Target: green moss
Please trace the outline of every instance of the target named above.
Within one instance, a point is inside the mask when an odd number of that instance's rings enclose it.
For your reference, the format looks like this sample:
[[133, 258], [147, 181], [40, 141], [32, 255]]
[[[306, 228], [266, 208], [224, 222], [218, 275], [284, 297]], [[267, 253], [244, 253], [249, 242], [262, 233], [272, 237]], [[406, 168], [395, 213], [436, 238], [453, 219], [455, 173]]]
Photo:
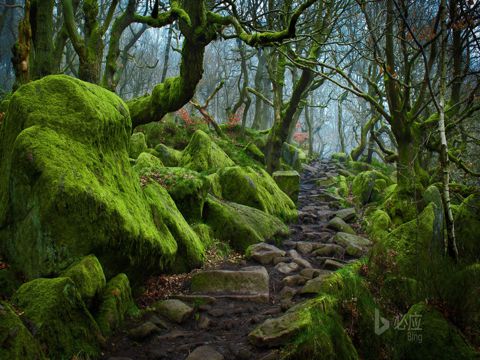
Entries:
[[378, 209], [369, 214], [366, 218], [366, 229], [371, 238], [375, 240], [379, 240], [383, 238], [388, 235], [391, 225], [391, 220], [389, 216], [385, 211]]
[[23, 359], [42, 360], [46, 358], [40, 346], [8, 303], [0, 301], [0, 359]]
[[415, 278], [444, 252], [438, 248], [439, 239], [434, 237], [436, 221], [436, 206], [431, 202], [417, 218], [401, 225], [395, 229], [387, 236], [377, 243], [373, 252], [374, 257], [378, 263], [383, 263], [386, 258], [391, 258], [395, 267], [391, 270], [402, 276], [406, 276]]
[[480, 243], [479, 239], [480, 229], [480, 195], [476, 194], [472, 194], [464, 200], [457, 210], [455, 217], [455, 227], [457, 239], [457, 244], [459, 252], [460, 258], [467, 262], [480, 261]]
[[182, 152], [169, 147], [163, 144], [158, 144], [155, 148], [158, 154], [158, 156], [161, 160], [165, 166], [172, 167], [177, 167], [180, 162], [182, 154]]
[[[386, 198], [381, 207], [390, 217], [394, 226], [397, 226], [416, 218], [418, 214], [417, 205], [414, 198], [407, 196], [401, 192], [397, 186]], [[384, 192], [387, 194], [387, 191]]]
[[233, 166], [234, 164], [232, 160], [225, 153], [206, 133], [200, 130], [197, 130], [192, 137], [187, 147], [183, 150], [180, 166], [193, 170], [201, 172], [203, 171], [212, 172], [224, 167]]
[[200, 239], [202, 243], [207, 248], [213, 245], [215, 241], [212, 228], [208, 225], [203, 223], [198, 223], [193, 225], [192, 224], [192, 228]]
[[156, 148], [159, 144], [163, 144], [171, 148], [183, 150], [188, 143], [195, 128], [192, 128], [182, 125], [176, 123], [173, 115], [168, 114], [159, 122], [153, 122], [136, 127], [135, 131], [141, 132], [145, 134], [146, 142], [150, 148]]
[[252, 143], [248, 143], [244, 149], [247, 153], [249, 155], [256, 160], [263, 163], [265, 159], [265, 157], [264, 153], [260, 150], [256, 144]]
[[90, 255], [83, 258], [79, 261], [71, 266], [61, 274], [61, 276], [70, 278], [74, 283], [82, 298], [87, 305], [90, 304], [91, 300], [102, 291], [106, 283], [105, 276], [101, 265], [97, 258], [93, 255]]
[[281, 190], [269, 174], [263, 170], [256, 170], [250, 167], [238, 167], [238, 166], [221, 169], [218, 173], [222, 191], [222, 197], [227, 200], [259, 209], [269, 214], [274, 215], [285, 221], [294, 221], [297, 217], [297, 212], [296, 207], [292, 200]]
[[302, 164], [307, 162], [307, 157], [304, 151], [298, 148], [293, 145], [287, 143], [283, 143], [282, 148], [282, 160], [288, 165], [294, 169], [300, 172]]
[[390, 179], [386, 176], [379, 172], [375, 170], [365, 171], [358, 174], [354, 179], [352, 185], [352, 193], [356, 198], [359, 203], [364, 205], [371, 202], [377, 202], [382, 199], [382, 195], [387, 185], [390, 185]]
[[296, 203], [298, 200], [298, 196], [300, 188], [300, 176], [297, 171], [277, 171], [272, 174], [272, 177], [280, 189], [285, 193]]
[[318, 358], [325, 359], [346, 359], [348, 360], [360, 358], [350, 338], [344, 329], [341, 318], [335, 310], [336, 299], [327, 295], [322, 295], [314, 299], [306, 302], [297, 307], [292, 308], [289, 312], [298, 314], [299, 321], [303, 321], [303, 327], [293, 342], [282, 351], [282, 359], [314, 359]]
[[331, 157], [334, 160], [342, 163], [346, 163], [348, 161], [349, 157], [346, 153], [340, 152], [336, 153], [333, 153]]
[[109, 280], [106, 287], [103, 291], [99, 308], [98, 313], [95, 318], [104, 336], [112, 335], [110, 334], [121, 325], [127, 316], [135, 316], [139, 314], [139, 311], [134, 302], [128, 278], [125, 274], [122, 273]]
[[[183, 237], [177, 233], [174, 238], [165, 222], [172, 222], [177, 215], [181, 224], [186, 223], [178, 211], [171, 212], [163, 203], [174, 203], [166, 192], [142, 190], [138, 176], [130, 166], [127, 150], [131, 129], [131, 122], [125, 105], [121, 99], [103, 88], [62, 75], [49, 76], [21, 87], [12, 98], [8, 112], [0, 134], [0, 247], [10, 264], [30, 277], [56, 273], [83, 256], [93, 253], [102, 261], [107, 274], [140, 269], [145, 274], [151, 269], [157, 270], [174, 261], [178, 242], [186, 242], [190, 235]], [[164, 221], [158, 208], [165, 208], [169, 220]], [[192, 233], [191, 228], [184, 233]]]
[[0, 298], [10, 298], [16, 289], [20, 286], [22, 282], [19, 278], [11, 268], [0, 269]]
[[163, 164], [161, 160], [155, 156], [151, 154], [146, 152], [142, 152], [138, 157], [133, 168], [139, 175], [143, 175], [153, 170], [154, 169], [162, 168]]
[[276, 240], [280, 239], [288, 234], [288, 229], [280, 220], [257, 209], [235, 203], [218, 200], [212, 196], [208, 196], [205, 204], [204, 213], [204, 218], [206, 223], [211, 226], [215, 238], [228, 243], [235, 249], [243, 251], [250, 245], [269, 240]]
[[201, 219], [204, 204], [210, 185], [206, 177], [194, 171], [183, 168], [175, 167], [151, 167], [148, 172], [142, 174], [151, 180], [149, 181], [155, 181], [165, 188], [173, 199], [178, 208], [185, 218], [190, 222], [194, 222]]
[[24, 311], [24, 315], [36, 328], [35, 336], [39, 342], [46, 345], [46, 351], [49, 358], [70, 359], [75, 355], [94, 356], [99, 355], [99, 347], [100, 331], [95, 321], [85, 306], [78, 291], [70, 278], [61, 277], [53, 279], [36, 279], [22, 285], [11, 300]]
[[169, 195], [166, 189], [156, 183], [150, 183], [144, 187], [145, 194], [150, 204], [154, 220], [163, 235], [168, 237], [164, 242], [172, 246], [173, 255], [175, 255], [173, 263], [169, 264], [167, 268], [172, 271], [177, 272], [184, 272], [196, 267], [200, 267], [203, 262], [205, 248], [199, 238], [186, 221], [179, 211], [175, 203]]
[[139, 132], [135, 133], [133, 133], [130, 139], [129, 144], [128, 152], [130, 157], [136, 160], [141, 153], [146, 151], [148, 147], [147, 146], [145, 136], [143, 133]]
[[[474, 359], [479, 357], [480, 353], [476, 352], [464, 339], [460, 332], [451, 324], [437, 311], [423, 303], [418, 303], [412, 306], [403, 319], [407, 321], [412, 318], [420, 319], [420, 326], [421, 330], [414, 330], [396, 331], [397, 335], [394, 358], [399, 359], [404, 359], [406, 358], [414, 360], [419, 359]], [[417, 337], [417, 341], [412, 340], [413, 335], [420, 336], [421, 340]]]

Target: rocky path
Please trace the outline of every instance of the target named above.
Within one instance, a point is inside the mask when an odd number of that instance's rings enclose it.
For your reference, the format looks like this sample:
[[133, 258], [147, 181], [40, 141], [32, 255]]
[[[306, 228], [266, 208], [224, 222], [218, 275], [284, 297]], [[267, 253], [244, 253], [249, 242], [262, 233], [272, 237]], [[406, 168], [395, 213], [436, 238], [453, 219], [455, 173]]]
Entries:
[[331, 177], [338, 175], [336, 165], [324, 160], [305, 166], [302, 176], [298, 203], [299, 209], [299, 222], [291, 226], [291, 236], [280, 245], [258, 244], [252, 248], [250, 257], [235, 264], [225, 263], [214, 269], [194, 272], [187, 285], [189, 293], [171, 297], [167, 300], [155, 303], [155, 310], [128, 324], [107, 342], [103, 359], [117, 360], [158, 359], [180, 360], [261, 359], [276, 359], [278, 354], [275, 346], [281, 345], [283, 339], [273, 336], [249, 337], [250, 332], [267, 319], [278, 317], [295, 304], [315, 295], [323, 278], [347, 263], [353, 261], [367, 251], [370, 243], [367, 239], [354, 235], [359, 231], [354, 208], [342, 209], [338, 199], [326, 191]]

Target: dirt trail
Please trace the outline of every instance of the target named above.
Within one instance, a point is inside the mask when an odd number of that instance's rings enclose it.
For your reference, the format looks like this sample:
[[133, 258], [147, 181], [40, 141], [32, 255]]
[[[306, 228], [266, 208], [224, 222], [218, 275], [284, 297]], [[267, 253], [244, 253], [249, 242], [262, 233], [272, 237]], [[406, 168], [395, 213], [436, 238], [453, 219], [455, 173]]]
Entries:
[[[336, 232], [328, 223], [340, 208], [339, 200], [325, 191], [327, 186], [317, 186], [317, 180], [325, 180], [338, 174], [338, 166], [326, 160], [319, 160], [305, 167], [302, 174], [298, 205], [299, 211], [299, 222], [290, 226], [291, 236], [277, 247], [286, 252], [283, 261], [280, 265], [269, 264], [263, 265], [253, 260], [243, 260], [236, 264], [224, 263], [217, 267], [223, 270], [239, 270], [247, 266], [264, 266], [269, 274], [269, 301], [263, 303], [242, 299], [238, 300], [206, 297], [212, 303], [196, 304], [181, 299], [195, 309], [194, 314], [180, 324], [168, 321], [155, 313], [147, 314], [143, 318], [129, 322], [113, 337], [108, 339], [103, 359], [167, 359], [171, 360], [198, 359], [206, 360], [215, 359], [238, 359], [276, 359], [279, 350], [255, 347], [249, 343], [247, 336], [252, 330], [266, 319], [279, 316], [290, 307], [297, 303], [315, 295], [311, 293], [300, 294], [300, 291], [315, 271], [304, 268], [321, 269], [324, 274], [356, 259], [360, 254], [349, 256], [346, 244], [335, 244], [333, 238]], [[356, 213], [352, 209], [340, 213], [353, 229], [358, 231], [359, 227], [355, 222]], [[211, 348], [203, 348], [191, 355], [194, 350], [207, 344]], [[277, 263], [283, 259], [275, 259]]]

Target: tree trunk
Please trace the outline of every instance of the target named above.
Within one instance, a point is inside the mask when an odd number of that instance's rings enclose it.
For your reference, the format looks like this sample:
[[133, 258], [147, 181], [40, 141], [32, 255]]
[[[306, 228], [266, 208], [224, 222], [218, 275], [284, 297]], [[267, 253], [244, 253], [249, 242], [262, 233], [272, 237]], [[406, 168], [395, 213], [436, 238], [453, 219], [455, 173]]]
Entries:
[[54, 68], [55, 62], [53, 58], [54, 49], [53, 36], [53, 18], [54, 0], [32, 0], [31, 3], [30, 17], [32, 33], [32, 39], [33, 55], [30, 59], [31, 67], [31, 79], [35, 80], [54, 73]]
[[[266, 58], [261, 48], [257, 52], [258, 63], [254, 81], [255, 90], [266, 95], [263, 91], [263, 86], [265, 73]], [[254, 120], [252, 126], [253, 129], [261, 129], [262, 117], [265, 116], [263, 109], [266, 106], [262, 100], [257, 97], [255, 101], [255, 109]]]

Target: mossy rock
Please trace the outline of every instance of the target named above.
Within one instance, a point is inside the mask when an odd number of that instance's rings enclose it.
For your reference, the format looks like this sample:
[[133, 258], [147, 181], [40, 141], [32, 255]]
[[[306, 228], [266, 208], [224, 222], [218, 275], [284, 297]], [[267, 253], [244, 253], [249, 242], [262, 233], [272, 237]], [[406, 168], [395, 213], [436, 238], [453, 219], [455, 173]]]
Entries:
[[299, 172], [303, 168], [300, 166], [308, 161], [307, 156], [303, 150], [293, 145], [286, 143], [283, 143], [281, 152], [282, 160], [288, 165]]
[[187, 147], [183, 151], [179, 166], [200, 172], [204, 171], [207, 172], [213, 172], [221, 168], [232, 166], [235, 164], [222, 149], [212, 140], [210, 136], [201, 130], [197, 130], [193, 135]]
[[272, 174], [272, 177], [280, 189], [285, 193], [296, 203], [298, 200], [298, 196], [300, 189], [300, 176], [297, 171], [291, 170], [293, 171], [277, 171]]
[[352, 193], [356, 198], [359, 203], [363, 205], [373, 202], [377, 202], [381, 200], [383, 192], [388, 185], [390, 185], [390, 179], [386, 176], [379, 172], [375, 170], [365, 171], [358, 174], [354, 179], [352, 185]]
[[[418, 303], [413, 305], [401, 321], [406, 324], [400, 326], [406, 330], [396, 332], [395, 351], [395, 358], [402, 359], [408, 358], [413, 360], [428, 359], [438, 359], [442, 360], [459, 359], [479, 359], [480, 353], [475, 351], [471, 345], [466, 342], [460, 331], [447, 321], [440, 312], [430, 307], [424, 303]], [[417, 326], [412, 327], [411, 323], [412, 319], [417, 319]]]
[[85, 304], [89, 305], [94, 298], [102, 291], [106, 284], [105, 276], [101, 265], [97, 258], [93, 255], [90, 255], [83, 258], [79, 261], [71, 266], [60, 275], [63, 277], [68, 277], [73, 281]]
[[457, 210], [455, 217], [455, 228], [457, 240], [457, 244], [460, 258], [464, 261], [469, 262], [480, 261], [480, 243], [479, 239], [480, 229], [480, 194], [472, 194], [464, 200]]
[[384, 210], [377, 209], [366, 216], [366, 229], [369, 235], [375, 240], [379, 240], [387, 236], [389, 232], [391, 225], [391, 220], [388, 214]]
[[192, 223], [198, 221], [202, 218], [203, 207], [210, 185], [206, 177], [192, 170], [178, 167], [157, 167], [155, 168], [150, 168], [149, 172], [144, 174], [150, 181], [154, 181], [158, 183], [167, 190], [185, 219]]
[[[131, 121], [125, 103], [114, 94], [98, 86], [62, 75], [46, 77], [23, 86], [14, 93], [0, 135], [0, 249], [12, 267], [25, 273], [28, 278], [57, 273], [85, 255], [93, 253], [101, 260], [107, 275], [137, 269], [145, 274], [150, 269], [160, 269], [173, 262], [180, 243], [192, 240], [190, 228], [173, 236], [168, 225], [175, 219], [184, 226], [185, 220], [175, 208], [158, 204], [174, 203], [166, 191], [149, 191], [148, 187], [141, 189], [138, 175], [132, 170], [127, 152], [131, 129]], [[165, 207], [166, 213], [159, 212]]]
[[145, 135], [144, 134], [140, 132], [136, 132], [131, 135], [129, 143], [128, 152], [130, 157], [136, 160], [141, 153], [146, 151], [148, 147], [146, 143]]
[[245, 251], [248, 246], [260, 242], [271, 240], [279, 240], [288, 234], [288, 227], [277, 218], [254, 208], [243, 205], [217, 199], [212, 196], [208, 196], [205, 204], [204, 213], [205, 222], [212, 228], [215, 238], [230, 244], [234, 248], [238, 250]]
[[437, 223], [435, 219], [437, 211], [436, 207], [434, 203], [430, 203], [417, 218], [410, 221], [399, 226], [378, 242], [373, 251], [374, 262], [383, 263], [386, 258], [390, 258], [395, 265], [395, 269], [390, 269], [400, 276], [406, 276], [415, 278], [434, 261], [443, 254], [438, 245], [439, 239], [434, 237], [434, 229]]
[[[292, 308], [284, 315], [280, 319], [284, 319], [284, 326], [280, 323], [272, 329], [279, 333], [284, 333], [288, 334], [288, 329], [297, 330], [295, 335], [288, 345], [282, 349], [282, 359], [338, 359], [355, 360], [360, 358], [358, 353], [353, 344], [351, 339], [345, 330], [341, 318], [336, 310], [337, 299], [331, 296], [322, 294], [316, 298], [300, 304]], [[262, 326], [269, 325], [272, 321], [268, 320], [254, 331], [267, 333], [268, 328], [262, 330]]]
[[164, 166], [162, 162], [159, 158], [147, 152], [142, 152], [138, 157], [133, 168], [139, 175], [144, 175], [144, 174], [159, 168], [165, 167]]
[[264, 153], [260, 150], [256, 144], [251, 142], [247, 144], [244, 150], [246, 151], [248, 155], [249, 155], [256, 160], [263, 163], [265, 161], [265, 157]]
[[45, 344], [47, 356], [51, 358], [62, 359], [70, 359], [74, 356], [80, 354], [94, 357], [99, 355], [99, 342], [101, 335], [97, 324], [83, 302], [79, 292], [70, 278], [60, 277], [61, 278], [47, 279], [41, 278], [33, 280], [22, 285], [15, 294], [11, 301], [23, 311], [25, 318], [31, 322], [35, 329], [35, 337], [41, 344]]
[[333, 161], [334, 160], [337, 161], [341, 163], [346, 163], [350, 158], [347, 154], [342, 152], [337, 152], [339, 153], [333, 153], [331, 157]]
[[380, 207], [383, 210], [388, 214], [392, 222], [392, 226], [397, 226], [412, 220], [416, 218], [418, 214], [418, 208], [414, 198], [405, 195], [401, 191], [398, 187], [391, 188], [392, 191], [385, 190], [385, 194], [386, 196], [384, 201]]
[[177, 167], [180, 162], [182, 156], [182, 152], [178, 150], [169, 147], [163, 144], [158, 144], [155, 148], [158, 154], [158, 156], [164, 165], [168, 167]]
[[241, 167], [237, 166], [222, 169], [218, 172], [219, 176], [219, 182], [221, 186], [221, 191], [223, 199], [256, 208], [269, 214], [274, 215], [285, 221], [293, 221], [297, 219], [297, 211], [294, 202], [278, 186], [269, 174], [263, 170], [256, 170], [250, 167]]
[[351, 160], [347, 161], [347, 168], [357, 174], [363, 172], [370, 171], [374, 170], [374, 167], [370, 164], [365, 162], [359, 161], [349, 161]]
[[160, 143], [175, 149], [180, 150], [186, 147], [190, 139], [192, 134], [195, 130], [194, 128], [188, 127], [183, 124], [176, 124], [173, 114], [168, 114], [160, 121], [156, 121], [136, 127], [134, 131], [144, 133], [148, 147], [152, 148], [156, 148]]
[[111, 335], [114, 330], [120, 327], [127, 316], [135, 316], [139, 314], [139, 311], [135, 304], [133, 299], [128, 276], [122, 273], [109, 280], [102, 294], [98, 312], [95, 318], [104, 336]]
[[39, 344], [26, 327], [10, 305], [4, 301], [0, 301], [0, 358], [5, 360], [10, 359], [20, 359], [43, 360], [46, 358]]
[[213, 244], [215, 240], [214, 237], [212, 228], [208, 225], [203, 223], [197, 223], [192, 225], [192, 228], [200, 239], [202, 243], [207, 248]]

